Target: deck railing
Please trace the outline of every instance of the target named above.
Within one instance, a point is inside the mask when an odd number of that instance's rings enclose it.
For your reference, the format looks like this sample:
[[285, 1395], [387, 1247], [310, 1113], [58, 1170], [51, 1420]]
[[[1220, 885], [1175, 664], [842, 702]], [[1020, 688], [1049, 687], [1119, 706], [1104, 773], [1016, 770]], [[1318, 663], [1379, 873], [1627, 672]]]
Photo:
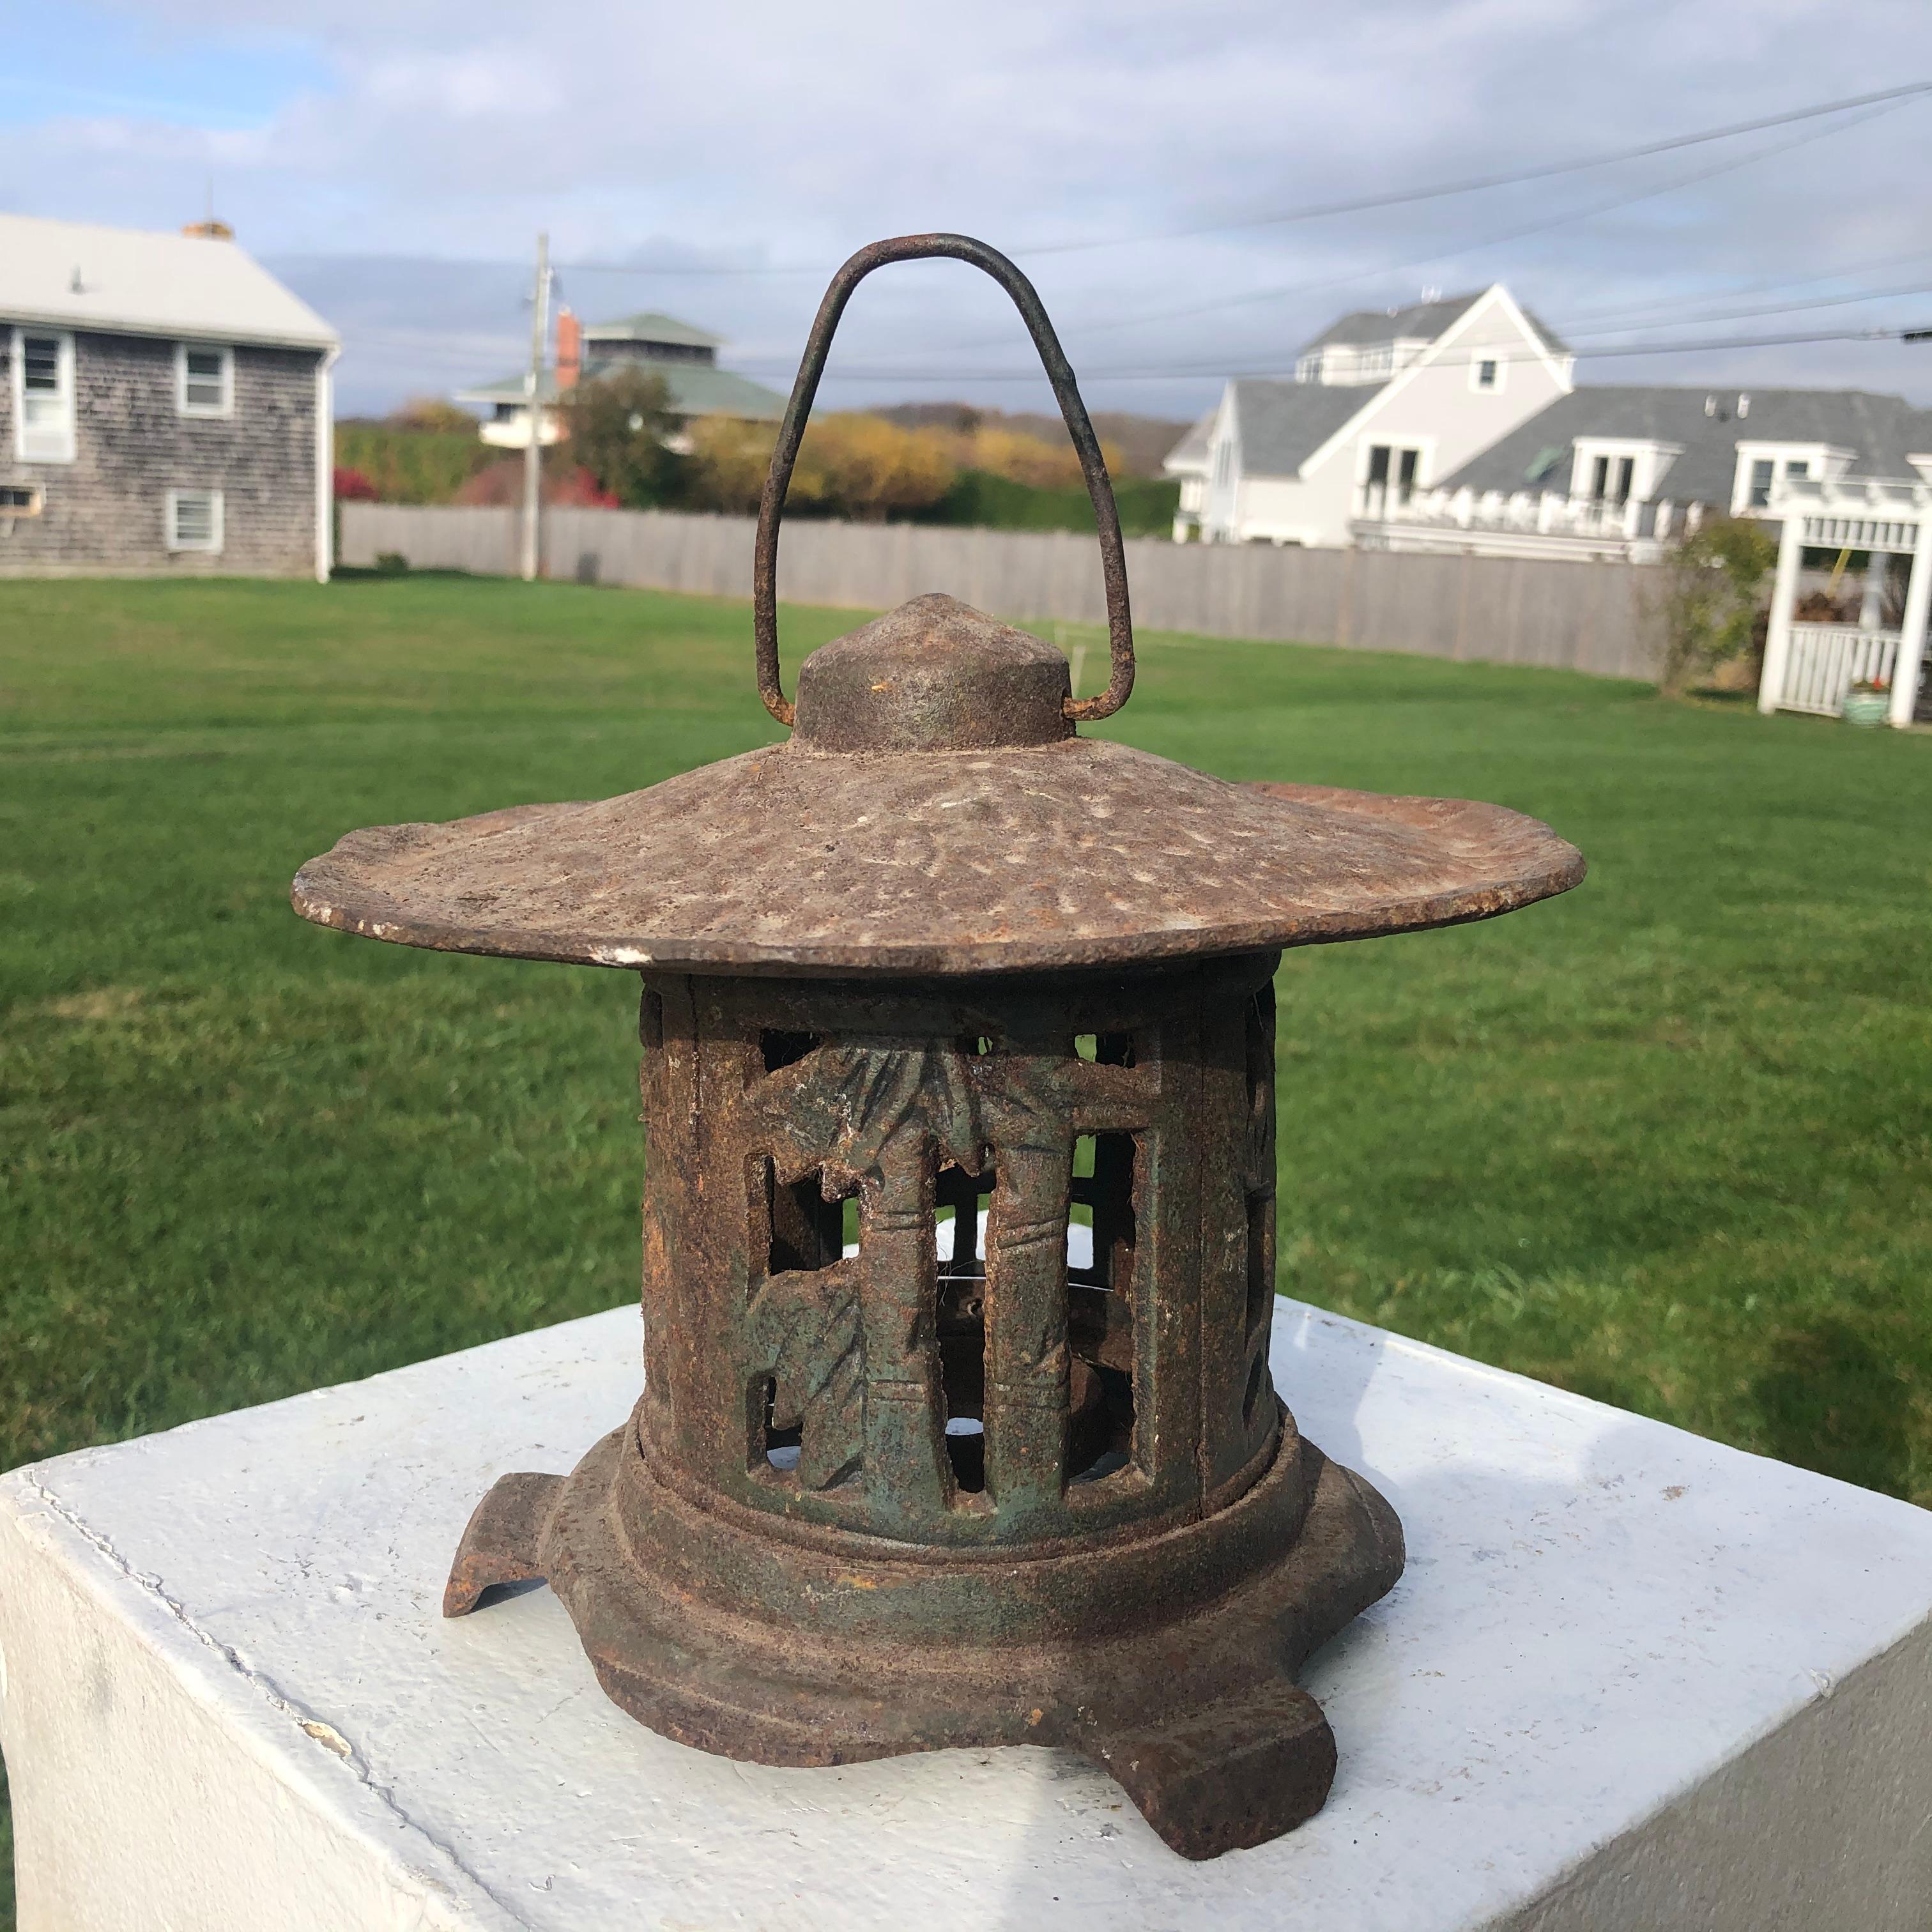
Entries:
[[1836, 716], [1852, 683], [1877, 680], [1889, 685], [1894, 672], [1900, 640], [1899, 632], [1862, 628], [1855, 625], [1793, 623], [1790, 628], [1790, 643], [1779, 702], [1780, 708]]

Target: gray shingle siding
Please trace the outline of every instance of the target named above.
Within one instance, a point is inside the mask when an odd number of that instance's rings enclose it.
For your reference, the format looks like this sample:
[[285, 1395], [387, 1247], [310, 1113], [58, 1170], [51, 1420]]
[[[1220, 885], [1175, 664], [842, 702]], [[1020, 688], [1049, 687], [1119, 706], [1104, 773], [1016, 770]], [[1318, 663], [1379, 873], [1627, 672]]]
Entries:
[[[0, 520], [0, 576], [101, 573], [288, 576], [312, 574], [316, 553], [316, 351], [237, 345], [233, 349], [233, 412], [224, 418], [184, 417], [177, 410], [175, 342], [151, 337], [74, 330], [75, 459], [70, 463], [20, 462], [16, 453], [11, 372], [15, 327], [0, 322], [0, 482], [38, 484], [44, 495], [40, 515]], [[166, 493], [204, 488], [222, 492], [224, 540], [220, 552], [172, 552], [166, 548]]]

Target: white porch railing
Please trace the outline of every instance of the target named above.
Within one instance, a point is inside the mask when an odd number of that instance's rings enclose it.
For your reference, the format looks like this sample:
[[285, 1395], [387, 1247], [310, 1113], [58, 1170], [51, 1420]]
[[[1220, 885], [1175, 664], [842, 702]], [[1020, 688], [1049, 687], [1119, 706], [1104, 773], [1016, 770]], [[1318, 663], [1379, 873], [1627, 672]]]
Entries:
[[1780, 707], [1835, 717], [1853, 682], [1878, 680], [1889, 684], [1894, 673], [1901, 635], [1896, 631], [1862, 630], [1856, 626], [1792, 623]]
[[1359, 521], [1397, 523], [1414, 526], [1632, 541], [1645, 533], [1646, 505], [1634, 500], [1623, 502], [1523, 492], [1507, 498], [1442, 490], [1402, 491], [1398, 484], [1358, 486], [1355, 514]]

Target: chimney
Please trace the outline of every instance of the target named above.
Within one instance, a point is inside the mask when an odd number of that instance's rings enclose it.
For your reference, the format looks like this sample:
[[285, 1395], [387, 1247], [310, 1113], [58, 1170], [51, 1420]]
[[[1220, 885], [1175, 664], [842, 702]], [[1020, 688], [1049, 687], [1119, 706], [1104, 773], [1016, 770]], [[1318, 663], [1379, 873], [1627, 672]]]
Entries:
[[574, 386], [580, 374], [582, 334], [580, 322], [568, 307], [560, 307], [557, 316], [556, 357], [556, 381], [560, 392]]

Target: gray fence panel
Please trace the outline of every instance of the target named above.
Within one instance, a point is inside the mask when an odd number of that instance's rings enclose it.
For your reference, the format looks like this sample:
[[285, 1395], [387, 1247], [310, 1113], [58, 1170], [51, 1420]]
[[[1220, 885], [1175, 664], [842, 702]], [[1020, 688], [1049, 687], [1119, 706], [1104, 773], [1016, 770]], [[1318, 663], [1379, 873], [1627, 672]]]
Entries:
[[[1329, 644], [1645, 679], [1654, 669], [1652, 567], [1427, 553], [1194, 545], [1138, 538], [1126, 546], [1136, 622], [1145, 628]], [[1005, 532], [906, 524], [863, 525], [796, 519], [786, 526], [780, 556], [780, 593], [791, 602], [876, 610], [939, 588], [1009, 619], [1104, 623], [1104, 590], [1093, 539], [1075, 533]], [[754, 525], [749, 518], [556, 508], [544, 513], [545, 573], [554, 578], [733, 597], [749, 595]], [[414, 566], [504, 574], [516, 568], [518, 513], [514, 509], [344, 504], [341, 560], [368, 566], [384, 553], [400, 554]]]

